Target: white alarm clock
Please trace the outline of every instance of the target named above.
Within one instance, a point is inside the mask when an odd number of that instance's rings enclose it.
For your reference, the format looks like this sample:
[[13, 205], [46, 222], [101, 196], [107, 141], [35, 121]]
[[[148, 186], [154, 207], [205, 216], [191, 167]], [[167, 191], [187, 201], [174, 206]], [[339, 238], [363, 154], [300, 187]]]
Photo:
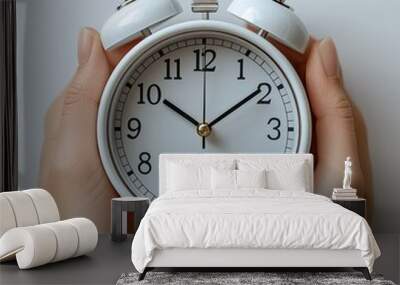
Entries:
[[[145, 196], [153, 199], [158, 196], [158, 158], [160, 153], [302, 153], [309, 151], [311, 140], [311, 123], [309, 106], [304, 88], [296, 72], [282, 53], [265, 39], [268, 35], [299, 52], [304, 52], [310, 38], [303, 24], [290, 8], [281, 1], [267, 0], [234, 0], [227, 10], [245, 23], [257, 28], [257, 33], [239, 25], [211, 19], [219, 7], [216, 0], [179, 1], [175, 0], [138, 0], [125, 2], [103, 27], [102, 38], [105, 48], [113, 49], [140, 37], [144, 39], [127, 53], [112, 73], [103, 93], [98, 114], [98, 145], [103, 165], [110, 180], [121, 196]], [[194, 17], [200, 19], [171, 25], [153, 32], [153, 28], [173, 18], [190, 6]]]

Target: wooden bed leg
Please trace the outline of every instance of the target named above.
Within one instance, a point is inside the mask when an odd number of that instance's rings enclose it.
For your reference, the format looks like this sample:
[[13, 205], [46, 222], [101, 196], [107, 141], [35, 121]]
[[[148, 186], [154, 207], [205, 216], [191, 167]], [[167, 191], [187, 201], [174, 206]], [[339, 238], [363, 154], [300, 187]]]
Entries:
[[143, 272], [139, 274], [138, 281], [140, 281], [144, 280], [145, 277], [148, 270], [146, 267]]
[[371, 281], [372, 279], [369, 271], [367, 267], [360, 267], [358, 268], [354, 268], [355, 270], [360, 271], [362, 272], [366, 280], [367, 280]]

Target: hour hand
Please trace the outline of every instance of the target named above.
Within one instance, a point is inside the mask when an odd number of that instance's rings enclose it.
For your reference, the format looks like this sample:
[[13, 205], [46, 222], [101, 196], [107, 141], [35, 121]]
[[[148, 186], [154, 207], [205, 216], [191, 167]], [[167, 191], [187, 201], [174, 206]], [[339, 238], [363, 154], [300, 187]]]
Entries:
[[201, 124], [200, 123], [192, 117], [185, 112], [183, 111], [178, 107], [169, 101], [165, 99], [163, 101], [164, 106], [165, 105], [172, 110], [184, 118], [188, 121], [190, 122], [197, 127]]

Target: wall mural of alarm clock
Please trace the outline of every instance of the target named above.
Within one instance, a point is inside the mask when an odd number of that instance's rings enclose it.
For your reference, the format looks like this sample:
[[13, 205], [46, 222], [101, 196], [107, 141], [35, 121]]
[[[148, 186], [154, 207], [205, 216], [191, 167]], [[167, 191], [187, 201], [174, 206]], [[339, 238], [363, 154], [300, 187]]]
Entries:
[[[257, 27], [258, 31], [254, 32], [241, 26], [212, 19], [219, 7], [218, 1], [208, 0], [180, 1], [174, 0], [137, 0], [125, 2], [103, 27], [102, 40], [106, 49], [113, 49], [139, 37], [145, 38], [125, 55], [112, 74], [106, 86], [100, 103], [98, 119], [98, 142], [101, 158], [108, 177], [121, 196], [144, 196], [153, 199], [158, 196], [158, 157], [160, 153], [307, 153], [311, 143], [311, 116], [306, 94], [298, 75], [286, 58], [265, 38], [267, 34], [289, 47], [301, 53], [305, 51], [309, 40], [308, 32], [293, 10], [281, 1], [267, 0], [234, 0], [227, 10], [247, 24]], [[200, 19], [172, 25], [152, 33], [152, 28], [183, 12], [182, 2], [192, 7], [193, 15]]]

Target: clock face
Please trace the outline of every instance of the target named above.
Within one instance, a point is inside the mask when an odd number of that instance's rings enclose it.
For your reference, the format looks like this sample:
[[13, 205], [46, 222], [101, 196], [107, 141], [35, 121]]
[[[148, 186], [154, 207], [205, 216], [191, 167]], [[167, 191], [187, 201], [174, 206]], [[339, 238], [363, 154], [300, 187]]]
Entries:
[[158, 196], [158, 158], [160, 153], [292, 153], [308, 151], [301, 144], [301, 136], [308, 132], [302, 124], [299, 98], [295, 94], [287, 75], [271, 56], [254, 44], [242, 38], [223, 32], [197, 31], [188, 33], [179, 33], [158, 42], [131, 61], [113, 90], [112, 98], [106, 108], [107, 150], [111, 163], [107, 163], [106, 170], [111, 167], [125, 189], [120, 194], [126, 194], [126, 189], [134, 196], [146, 196], [152, 199]]

